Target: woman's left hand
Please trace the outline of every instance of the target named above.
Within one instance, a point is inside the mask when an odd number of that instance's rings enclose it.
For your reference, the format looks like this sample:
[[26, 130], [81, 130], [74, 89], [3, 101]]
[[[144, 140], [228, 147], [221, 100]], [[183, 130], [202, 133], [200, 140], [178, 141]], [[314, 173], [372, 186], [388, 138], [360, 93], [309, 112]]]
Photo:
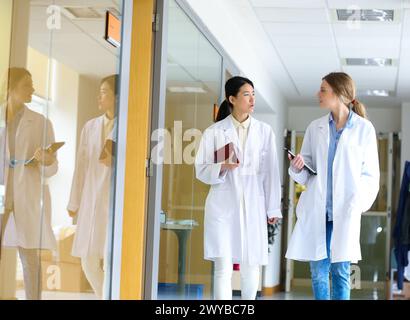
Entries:
[[55, 154], [52, 153], [41, 148], [39, 148], [35, 151], [34, 156], [35, 160], [43, 166], [51, 166], [56, 160]]
[[110, 155], [108, 155], [104, 158], [99, 160], [102, 164], [109, 168], [112, 166], [113, 161], [113, 157]]
[[272, 225], [277, 223], [279, 222], [279, 218], [275, 217], [268, 219], [268, 224]]

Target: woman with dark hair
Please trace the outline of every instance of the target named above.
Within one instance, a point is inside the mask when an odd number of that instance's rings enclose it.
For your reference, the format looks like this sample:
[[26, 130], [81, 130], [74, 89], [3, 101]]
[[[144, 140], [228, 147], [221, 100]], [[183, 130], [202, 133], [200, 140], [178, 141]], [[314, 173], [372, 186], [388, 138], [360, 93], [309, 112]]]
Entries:
[[232, 288], [231, 283], [233, 264], [240, 263], [242, 299], [255, 299], [258, 291], [260, 266], [268, 264], [268, 246], [267, 223], [275, 224], [281, 216], [281, 188], [275, 140], [275, 136], [270, 126], [251, 117], [255, 106], [254, 85], [250, 80], [242, 77], [234, 77], [227, 81], [225, 87], [226, 100], [222, 103], [217, 117], [218, 121], [204, 132], [196, 158], [196, 178], [211, 186], [205, 205], [204, 251], [205, 259], [214, 261], [214, 294], [216, 299], [232, 299]]
[[52, 123], [42, 115], [31, 110], [25, 105], [31, 102], [34, 91], [32, 77], [29, 71], [23, 68], [10, 68], [3, 83], [2, 102], [2, 125], [0, 129], [0, 145], [1, 149], [0, 164], [0, 173], [1, 184], [5, 184], [5, 210], [1, 222], [1, 228], [0, 237], [2, 246], [17, 247], [23, 268], [25, 292], [28, 300], [41, 300], [41, 277], [40, 254], [41, 249], [55, 250], [56, 242], [51, 224], [51, 200], [48, 186], [45, 179], [55, 175], [58, 169], [58, 164], [56, 156], [53, 152], [45, 150], [47, 146], [55, 141]]
[[[288, 248], [286, 257], [293, 260], [310, 261], [313, 291], [316, 299], [325, 299], [346, 300], [350, 298], [350, 263], [361, 259], [360, 244], [360, 236], [361, 214], [369, 209], [376, 198], [379, 188], [379, 168], [376, 133], [372, 123], [366, 119], [365, 107], [357, 100], [355, 85], [350, 76], [345, 73], [339, 72], [329, 74], [323, 78], [318, 96], [320, 107], [329, 110], [329, 114], [312, 122], [306, 130], [301, 151], [291, 162], [289, 174], [295, 181], [307, 187], [300, 197], [296, 210], [297, 220]], [[305, 164], [316, 169], [317, 175], [312, 175], [304, 168]], [[329, 272], [332, 278], [332, 292], [329, 288]]]
[[72, 256], [80, 257], [83, 270], [95, 293], [99, 299], [103, 298], [104, 270], [102, 266], [102, 261], [106, 261], [105, 257], [111, 188], [112, 160], [114, 150], [115, 132], [115, 111], [118, 88], [118, 75], [113, 75], [102, 79], [100, 86], [100, 93], [98, 99], [99, 108], [104, 114], [87, 122], [82, 131], [78, 148], [76, 164], [72, 183], [70, 199], [67, 209], [70, 217], [77, 217], [77, 226], [72, 249]]

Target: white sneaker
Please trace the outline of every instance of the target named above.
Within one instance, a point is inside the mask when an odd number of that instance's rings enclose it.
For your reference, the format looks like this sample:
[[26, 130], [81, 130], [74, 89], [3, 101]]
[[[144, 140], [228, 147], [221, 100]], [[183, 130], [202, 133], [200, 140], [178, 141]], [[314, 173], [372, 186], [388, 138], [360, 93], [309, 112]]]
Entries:
[[392, 294], [395, 295], [401, 295], [399, 296], [403, 295], [403, 290], [398, 289], [397, 284], [398, 283], [394, 283], [392, 287]]

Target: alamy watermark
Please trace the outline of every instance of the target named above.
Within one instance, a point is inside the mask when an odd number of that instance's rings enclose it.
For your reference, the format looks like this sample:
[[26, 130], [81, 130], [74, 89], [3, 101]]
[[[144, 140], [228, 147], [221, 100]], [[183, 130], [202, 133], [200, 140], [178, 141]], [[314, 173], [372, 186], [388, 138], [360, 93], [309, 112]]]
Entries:
[[47, 22], [46, 22], [48, 30], [61, 30], [62, 17], [61, 8], [60, 6], [56, 5], [51, 5], [46, 8], [47, 17]]

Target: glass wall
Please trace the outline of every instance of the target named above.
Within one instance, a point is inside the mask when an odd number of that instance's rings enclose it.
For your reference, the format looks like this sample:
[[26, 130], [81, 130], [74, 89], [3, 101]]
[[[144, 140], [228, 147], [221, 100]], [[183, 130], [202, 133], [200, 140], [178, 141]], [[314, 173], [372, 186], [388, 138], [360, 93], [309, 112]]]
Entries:
[[[110, 267], [106, 262], [107, 255], [112, 249], [107, 245], [112, 234], [108, 228], [112, 210], [112, 196], [116, 143], [120, 48], [115, 44], [121, 29], [109, 27], [111, 41], [106, 41], [106, 16], [109, 11], [115, 20], [121, 21], [121, 1], [86, 1], [31, 0], [27, 1], [14, 1], [14, 18], [18, 23], [12, 31], [11, 51], [8, 56], [1, 52], [2, 96], [1, 107], [2, 112], [0, 138], [2, 150], [0, 164], [2, 186], [5, 195], [1, 214], [1, 240], [0, 299], [102, 299], [110, 289], [105, 276]], [[2, 7], [12, 2], [1, 0], [1, 22], [6, 11]]]
[[209, 188], [195, 178], [194, 161], [195, 151], [199, 144], [201, 133], [213, 123], [214, 105], [219, 103], [222, 83], [222, 57], [183, 11], [176, 2], [170, 1], [168, 22], [168, 44], [165, 119], [165, 127], [170, 143], [165, 145], [162, 190], [162, 204], [163, 218], [161, 224], [158, 287], [158, 299], [210, 299], [212, 295], [212, 263], [204, 260], [203, 239], [204, 204]]

